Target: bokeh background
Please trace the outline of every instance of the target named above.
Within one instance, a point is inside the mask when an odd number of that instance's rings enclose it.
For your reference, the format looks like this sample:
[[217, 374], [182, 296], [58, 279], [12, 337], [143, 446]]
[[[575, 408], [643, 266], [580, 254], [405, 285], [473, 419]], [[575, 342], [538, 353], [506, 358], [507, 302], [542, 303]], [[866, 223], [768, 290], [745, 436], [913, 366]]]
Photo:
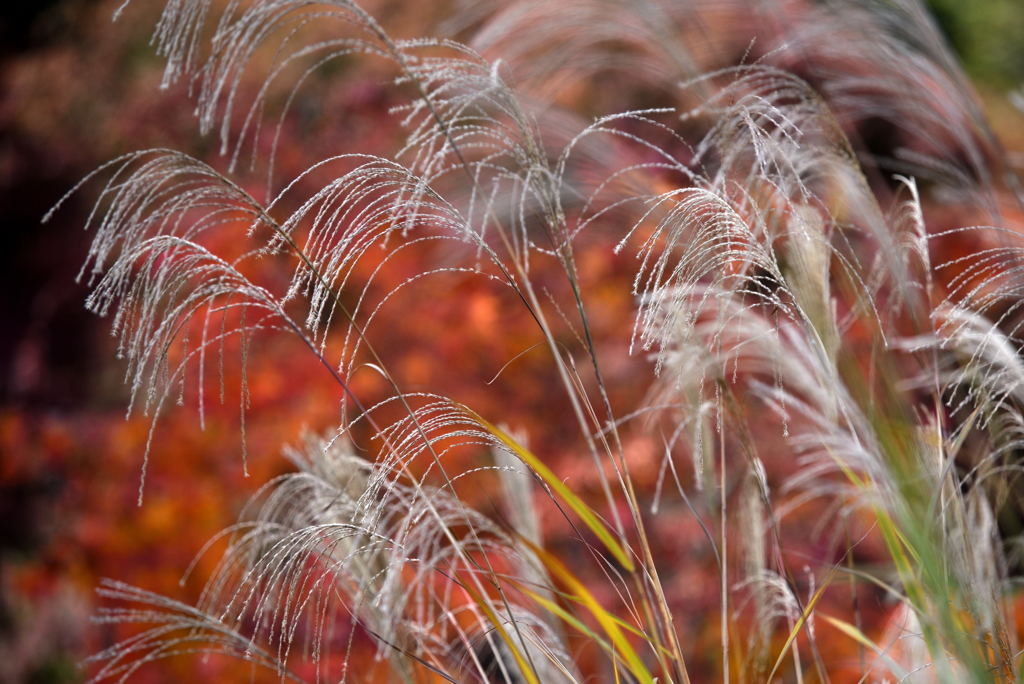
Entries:
[[[79, 193], [45, 226], [39, 219], [78, 180], [106, 159], [145, 147], [175, 147], [224, 167], [215, 142], [198, 134], [185, 83], [160, 90], [161, 63], [148, 42], [161, 3], [136, 0], [116, 24], [110, 20], [120, 1], [44, 0], [8, 3], [0, 15], [0, 201], [4, 237], [0, 265], [0, 682], [81, 682], [87, 675], [78, 663], [113, 639], [112, 627], [88, 622], [96, 606], [94, 588], [101, 577], [111, 577], [186, 600], [195, 598], [214, 559], [203, 559], [193, 580], [179, 586], [182, 571], [209, 536], [234, 520], [249, 493], [290, 465], [279, 455], [282, 444], [296, 441], [304, 429], [323, 429], [336, 419], [337, 391], [290, 346], [269, 344], [252, 361], [248, 443], [250, 478], [239, 463], [238, 406], [229, 400], [201, 432], [189, 407], [169, 412], [158, 429], [143, 506], [136, 505], [142, 454], [150, 423], [143, 417], [124, 418], [127, 395], [106, 323], [83, 309], [86, 288], [74, 281], [91, 237], [81, 230], [95, 187]], [[378, 326], [392, 332], [380, 348], [408, 389], [445, 390], [484, 413], [499, 413], [560, 461], [561, 472], [585, 481], [585, 462], [574, 467], [573, 445], [547, 417], [558, 412], [541, 355], [516, 361], [515, 379], [498, 392], [486, 383], [505, 362], [532, 344], [528, 322], [490, 289], [465, 281], [453, 297], [413, 296]], [[284, 126], [278, 164], [284, 178], [329, 152], [352, 151], [389, 155], [400, 138], [399, 117], [388, 112], [403, 101], [386, 82], [389, 74], [375, 66], [346, 64], [321, 74], [303, 91]], [[1024, 120], [1010, 102], [1024, 82], [1024, 2], [933, 0], [929, 6], [969, 74], [997, 132], [1013, 156], [1024, 153]], [[631, 320], [632, 302], [626, 287], [633, 265], [584, 252], [579, 263], [586, 279], [607, 284], [590, 295], [598, 302], [595, 330], [611, 339]], [[452, 2], [369, 2], [368, 7], [395, 34], [414, 37], [458, 9]], [[141, 682], [247, 678], [248, 672], [214, 660], [165, 663], [141, 672]], [[713, 603], [717, 578], [710, 563], [703, 578], [697, 562], [679, 583], [698, 593], [706, 586]], [[626, 367], [608, 369], [622, 405], [634, 397]], [[395, 263], [382, 282], [397, 282], [419, 267], [413, 263]], [[358, 391], [371, 398], [384, 392], [368, 373]], [[689, 629], [699, 636], [701, 617]]]

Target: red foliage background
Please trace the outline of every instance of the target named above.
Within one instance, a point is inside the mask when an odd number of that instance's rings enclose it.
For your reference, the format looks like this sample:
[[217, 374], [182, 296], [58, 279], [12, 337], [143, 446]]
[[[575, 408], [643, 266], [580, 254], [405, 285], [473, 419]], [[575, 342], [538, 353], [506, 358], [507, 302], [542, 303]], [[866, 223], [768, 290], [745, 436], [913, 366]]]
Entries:
[[[80, 194], [52, 222], [41, 226], [38, 219], [59, 196], [99, 163], [124, 152], [151, 146], [179, 147], [224, 167], [210, 140], [198, 136], [185, 85], [159, 90], [161, 63], [146, 42], [159, 7], [139, 2], [115, 25], [109, 19], [119, 0], [92, 2], [63, 0], [10, 16], [0, 72], [0, 185], [7, 243], [0, 253], [0, 364], [0, 681], [78, 681], [77, 660], [111, 642], [111, 627], [88, 624], [97, 580], [110, 577], [186, 600], [195, 599], [217, 556], [204, 555], [191, 579], [179, 587], [181, 573], [204, 542], [234, 519], [248, 495], [273, 476], [291, 469], [280, 453], [282, 444], [296, 441], [304, 429], [323, 429], [336, 423], [339, 394], [313, 359], [290, 342], [264, 337], [249, 369], [252, 404], [247, 416], [248, 478], [241, 465], [237, 404], [231, 396], [208, 416], [205, 432], [198, 429], [194, 405], [170, 410], [158, 425], [147, 478], [144, 506], [136, 504], [148, 419], [123, 419], [127, 396], [104, 322], [83, 311], [86, 288], [73, 282], [90, 238], [79, 229], [89, 206], [88, 192]], [[589, 458], [580, 452], [544, 351], [525, 311], [509, 295], [468, 277], [444, 276], [400, 295], [381, 313], [375, 343], [406, 391], [430, 391], [449, 395], [528, 434], [531, 442], [579, 492], [599, 486]], [[387, 86], [383, 70], [344, 67], [303, 92], [283, 130], [277, 176], [290, 177], [329, 150], [390, 155], [399, 139], [398, 118], [387, 111], [401, 101]], [[652, 518], [653, 544], [662, 550], [669, 593], [690, 612], [680, 626], [685, 650], [698, 654], [694, 672], [714, 680], [718, 621], [717, 575], [708, 548], [683, 507], [669, 507]], [[634, 304], [629, 287], [636, 265], [629, 256], [609, 257], [606, 245], [583, 242], [577, 257], [596, 336], [600, 340], [614, 406], [637, 406], [647, 388], [630, 380], [646, 359], [626, 357]], [[143, 670], [137, 681], [160, 682], [248, 678], [248, 667], [213, 659], [172, 660]], [[658, 445], [637, 435], [626, 449], [637, 483], [650, 491], [656, 482]], [[401, 12], [381, 17], [398, 34], [416, 35], [446, 8], [406, 2]], [[993, 99], [991, 113], [1009, 148], [1024, 149], [1024, 128], [1007, 107]], [[829, 661], [851, 660], [851, 674], [857, 671], [855, 649], [847, 637], [821, 636]], [[368, 404], [387, 394], [380, 376], [369, 370], [358, 374], [354, 389]], [[393, 261], [378, 285], [396, 284], [422, 269], [424, 257]], [[546, 514], [546, 534], [552, 549], [571, 548], [564, 520]], [[867, 621], [882, 630], [889, 607], [880, 598], [863, 606]], [[369, 682], [374, 664], [362, 660], [352, 666]], [[944, 216], [935, 223], [969, 224], [971, 216]], [[228, 387], [237, 386], [238, 368], [228, 363]], [[773, 464], [770, 478], [785, 478], [786, 464]]]

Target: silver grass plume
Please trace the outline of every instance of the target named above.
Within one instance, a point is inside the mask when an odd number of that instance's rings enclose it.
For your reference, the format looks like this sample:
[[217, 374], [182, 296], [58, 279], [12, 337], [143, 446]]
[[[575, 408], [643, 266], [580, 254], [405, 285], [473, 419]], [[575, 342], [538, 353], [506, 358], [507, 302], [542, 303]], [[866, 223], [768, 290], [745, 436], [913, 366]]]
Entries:
[[[827, 3], [753, 63], [730, 67], [666, 40], [665, 25], [691, 22], [692, 5], [573, 2], [570, 9], [587, 24], [571, 35], [584, 79], [608, 70], [619, 49], [652, 82], [672, 73], [679, 104], [601, 116], [559, 148], [545, 122], [575, 123], [571, 113], [537, 114], [546, 105], [521, 98], [505, 81], [514, 72], [484, 54], [507, 46], [510, 27], [546, 24], [552, 8], [529, 1], [477, 11], [484, 27], [472, 48], [447, 40], [395, 40], [356, 3], [270, 0], [228, 5], [216, 20], [208, 56], [198, 48], [214, 3], [207, 0], [169, 1], [153, 38], [168, 61], [163, 84], [191, 77], [202, 131], [216, 128], [233, 170], [246, 140], [256, 140], [271, 84], [294, 67], [301, 71], [287, 102], [315, 67], [355, 52], [384, 58], [415, 98], [399, 111], [410, 134], [396, 161], [357, 155], [334, 156], [311, 167], [263, 204], [213, 168], [178, 153], [156, 149], [115, 160], [91, 221], [100, 216], [86, 272], [95, 288], [89, 307], [112, 315], [136, 405], [155, 416], [196, 365], [200, 398], [207, 355], [237, 339], [243, 368], [253, 334], [281, 328], [296, 334], [344, 387], [366, 354], [382, 369], [365, 333], [394, 292], [438, 272], [470, 272], [509, 285], [535, 316], [552, 350], [599, 472], [598, 419], [586, 414], [528, 275], [535, 254], [559, 259], [586, 327], [571, 245], [584, 230], [609, 230], [619, 250], [637, 247], [635, 349], [653, 354], [659, 379], [649, 408], [668, 414], [667, 460], [689, 449], [701, 484], [707, 459], [719, 448], [724, 561], [730, 439], [768, 426], [803, 469], [778, 492], [789, 497], [779, 517], [809, 498], [832, 497], [837, 514], [859, 509], [918, 523], [906, 484], [934, 487], [938, 533], [953, 577], [984, 588], [966, 602], [982, 631], [1003, 638], [997, 598], [1004, 582], [992, 508], [974, 492], [959, 497], [962, 482], [993, 480], [1020, 435], [1020, 253], [1012, 238], [935, 268], [955, 272], [941, 294], [932, 278], [927, 236], [914, 179], [895, 180], [912, 197], [887, 217], [878, 199], [876, 167], [931, 180], [940, 199], [967, 198], [997, 220], [991, 138], [961, 77], [917, 3]], [[126, 677], [150, 660], [202, 647], [240, 655], [289, 677], [288, 662], [301, 650], [326, 669], [346, 615], [373, 633], [401, 675], [416, 663], [482, 681], [516, 681], [521, 656], [544, 681], [574, 680], [573, 668], [550, 622], [489, 583], [501, 574], [478, 559], [504, 561], [532, 583], [543, 583], [536, 562], [515, 537], [463, 503], [445, 463], [456, 448], [493, 449], [510, 498], [529, 499], [525, 479], [509, 478], [512, 454], [458, 405], [435, 395], [403, 393], [394, 382], [394, 396], [371, 408], [354, 404], [338, 435], [365, 421], [382, 444], [378, 461], [361, 461], [336, 436], [294, 454], [301, 470], [267, 485], [254, 516], [231, 530], [231, 548], [196, 609], [113, 583], [104, 593], [151, 606], [110, 612], [105, 619], [150, 621], [157, 626], [106, 654], [102, 676]], [[844, 380], [854, 349], [843, 336], [860, 327], [893, 373], [893, 395], [927, 388], [946, 401], [952, 419], [911, 414], [905, 440], [883, 433], [875, 408]], [[352, 301], [339, 295], [352, 284], [356, 265], [374, 247], [385, 248], [385, 261], [411, 245], [445, 244], [467, 259], [416, 275], [376, 300], [367, 282]], [[781, 574], [748, 563], [763, 639], [773, 619], [796, 625], [801, 603]], [[913, 141], [893, 159], [879, 158], [857, 141], [857, 127], [875, 117], [901, 128]], [[243, 115], [238, 115], [242, 73], [263, 44], [278, 48], [278, 63]], [[249, 264], [269, 253], [290, 261], [294, 273], [281, 295], [249, 279]], [[525, 85], [565, 72], [538, 41], [524, 40], [512, 51], [514, 64], [541, 53]], [[228, 260], [204, 246], [209, 235], [230, 229], [249, 234], [252, 248]], [[969, 479], [957, 480], [953, 465], [976, 430], [1006, 428], [983, 444]], [[908, 600], [908, 622], [923, 634], [934, 628], [927, 607]], [[298, 45], [302, 29], [344, 25], [343, 36]], [[307, 176], [337, 172], [309, 198], [294, 198]], [[932, 638], [927, 653], [910, 659], [952, 673]], [[373, 416], [397, 404], [407, 415], [381, 428]], [[693, 145], [676, 132], [675, 123], [704, 126]], [[762, 537], [750, 533], [748, 559], [763, 558]], [[327, 351], [336, 319], [344, 325], [340, 350]], [[244, 418], [248, 390], [243, 372], [238, 401]], [[851, 34], [871, 49], [834, 36]], [[640, 126], [667, 147], [634, 132]], [[461, 590], [477, 600], [454, 601]]]
[[[150, 615], [157, 626], [95, 657], [104, 662], [97, 679], [129, 674], [146, 662], [196, 647], [243, 657], [290, 679], [289, 663], [297, 658], [315, 664], [318, 678], [345, 676], [331, 656], [347, 654], [351, 638], [344, 629], [363, 629], [376, 639], [381, 655], [389, 658], [397, 675], [411, 681], [413, 660], [449, 677], [471, 677], [483, 682], [517, 682], [517, 668], [487, 614], [471, 603], [451, 603], [468, 574], [486, 572], [470, 558], [483, 552], [493, 564], [506, 555], [512, 570], [529, 565], [514, 539], [443, 489], [430, 488], [352, 454], [343, 437], [308, 438], [305, 447], [287, 451], [300, 470], [269, 482], [246, 508], [251, 512], [213, 541], [226, 536], [230, 543], [195, 608], [117, 584], [105, 585], [104, 596], [152, 606], [146, 614], [134, 609], [112, 609], [102, 613], [102, 620], [137, 622]], [[570, 661], [550, 627], [526, 607], [490, 597], [488, 612], [500, 616], [505, 629], [520, 635], [542, 682], [575, 681]], [[451, 531], [469, 527], [473, 534], [456, 536]]]

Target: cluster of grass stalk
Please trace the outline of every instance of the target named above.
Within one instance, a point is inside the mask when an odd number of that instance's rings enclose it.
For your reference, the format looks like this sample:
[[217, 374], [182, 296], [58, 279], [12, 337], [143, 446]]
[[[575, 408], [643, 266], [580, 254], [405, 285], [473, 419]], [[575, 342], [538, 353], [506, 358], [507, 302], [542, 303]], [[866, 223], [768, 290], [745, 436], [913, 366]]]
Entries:
[[[1016, 183], [957, 66], [917, 1], [711, 5], [654, 0], [473, 3], [437, 29], [460, 39], [398, 39], [356, 2], [171, 0], [155, 31], [156, 50], [167, 60], [165, 84], [189, 78], [202, 131], [220, 135], [227, 171], [168, 148], [139, 151], [111, 161], [85, 180], [101, 187], [87, 227], [96, 235], [81, 277], [92, 285], [88, 308], [111, 319], [135, 410], [156, 419], [169, 404], [195, 398], [202, 424], [207, 383], [219, 376], [221, 397], [238, 394], [243, 426], [248, 392], [244, 367], [269, 335], [293, 336], [319, 363], [340, 397], [338, 427], [289, 451], [296, 471], [266, 484], [237, 524], [224, 532], [228, 550], [195, 606], [111, 581], [99, 593], [126, 606], [103, 608], [100, 621], [140, 623], [140, 631], [96, 656], [95, 679], [125, 680], [152, 661], [208, 651], [244, 658], [287, 680], [364, 681], [350, 665], [355, 630], [371, 635], [395, 682], [700, 682], [675, 603], [649, 525], [674, 496], [697, 521], [716, 560], [720, 600], [719, 675], [723, 681], [830, 681], [843, 668], [820, 653], [820, 636], [853, 642], [863, 681], [1017, 681], [1020, 663], [1012, 609], [1012, 541], [996, 522], [1016, 513], [1017, 452], [1024, 429], [1024, 368], [1019, 351], [1021, 243], [1005, 214]], [[558, 417], [601, 479], [598, 496], [585, 495], [496, 417], [440, 395], [406, 391], [374, 344], [377, 314], [399, 290], [449, 276], [478, 278], [509, 293], [529, 314], [570, 411]], [[283, 122], [296, 92], [316, 69], [338, 59], [384, 60], [394, 71], [406, 143], [388, 159], [342, 150], [279, 184], [260, 132]], [[630, 352], [649, 391], [643, 406], [614, 406], [589, 318], [588, 286], [577, 268], [577, 244], [636, 256]], [[885, 593], [903, 629], [883, 632], [837, 610], [829, 594], [851, 585]], [[796, 564], [782, 542], [809, 501], [828, 514], [819, 531], [831, 555]], [[438, 264], [381, 295], [368, 264], [385, 264], [408, 250], [435, 256]], [[662, 451], [656, 493], [637, 487], [623, 446], [638, 434], [653, 438]], [[578, 551], [567, 559], [546, 546], [537, 512], [543, 499], [570, 522]], [[500, 520], [465, 503], [459, 481], [465, 476], [500, 491], [511, 514]], [[937, 230], [924, 221], [926, 203], [968, 206], [983, 226]], [[899, 150], [872, 151], [852, 133], [881, 120], [909, 141]], [[354, 374], [368, 369], [385, 379], [390, 398], [369, 406], [352, 390]], [[584, 119], [561, 94], [569, 92], [599, 104], [610, 99], [643, 106]], [[264, 201], [235, 176], [249, 148], [266, 179]], [[878, 538], [889, 557], [883, 566], [858, 564], [856, 546]], [[275, 55], [263, 87], [249, 94], [242, 77], [268, 54]], [[554, 265], [565, 282], [561, 303], [533, 275]], [[743, 19], [730, 42], [702, 24]], [[373, 434], [376, 454], [351, 448], [354, 431]], [[225, 389], [223, 367], [241, 366], [240, 387]], [[473, 454], [479, 467], [454, 472], [455, 453]], [[265, 276], [268, 260], [291, 272], [286, 282]], [[784, 462], [786, 482], [769, 475]]]

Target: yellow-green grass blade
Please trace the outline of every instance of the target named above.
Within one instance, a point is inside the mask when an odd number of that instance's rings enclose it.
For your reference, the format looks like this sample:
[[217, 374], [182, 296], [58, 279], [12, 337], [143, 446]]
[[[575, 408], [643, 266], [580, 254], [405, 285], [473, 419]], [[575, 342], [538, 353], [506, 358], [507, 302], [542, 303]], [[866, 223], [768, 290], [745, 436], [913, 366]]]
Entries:
[[536, 592], [524, 587], [519, 587], [519, 590], [543, 608], [563, 621], [587, 637], [591, 642], [595, 643], [610, 656], [614, 656], [614, 650], [610, 643], [592, 630], [584, 623], [553, 601]]
[[463, 585], [463, 588], [492, 625], [499, 636], [509, 649], [519, 669], [527, 684], [541, 684], [537, 678], [533, 668], [527, 661], [520, 649], [504, 627], [499, 617], [485, 599], [480, 596], [470, 587]]
[[820, 612], [817, 616], [824, 620], [838, 630], [855, 641], [878, 654], [882, 654], [883, 650], [874, 642], [863, 633], [860, 629], [846, 621]]
[[464, 411], [484, 428], [511, 450], [550, 487], [553, 492], [573, 510], [591, 532], [593, 532], [605, 547], [626, 571], [631, 572], [635, 571], [635, 566], [627, 553], [595, 512], [563, 483], [539, 458], [500, 429], [487, 421], [466, 406], [460, 406]]
[[[819, 617], [844, 634], [876, 654], [879, 659], [887, 663], [893, 673], [898, 677], [903, 678], [906, 673], [887, 655], [886, 650], [881, 647], [864, 634], [859, 628], [842, 619], [819, 612]], [[860, 684], [868, 680], [872, 674], [873, 666], [866, 671], [858, 682]]]
[[833, 568], [817, 590], [815, 592], [810, 599], [790, 632], [766, 681], [771, 681], [781, 665], [792, 644], [808, 619], [816, 604], [830, 584], [835, 574], [835, 569]]
[[[592, 630], [555, 602], [532, 590], [519, 582], [512, 580], [517, 589], [547, 610], [599, 644], [605, 650], [611, 654], [611, 646]], [[609, 614], [619, 627], [636, 636], [648, 642], [652, 642], [651, 638], [644, 632], [621, 618], [613, 614]], [[579, 597], [565, 592], [556, 592], [558, 596], [578, 604], [583, 604], [583, 600]], [[670, 659], [675, 660], [675, 655], [663, 646], [658, 646], [658, 650]]]
[[655, 679], [639, 657], [621, 630], [615, 617], [605, 609], [600, 604], [583, 584], [561, 561], [545, 550], [524, 539], [523, 543], [530, 547], [552, 575], [567, 586], [578, 597], [580, 602], [596, 619], [614, 647], [613, 656], [620, 659], [641, 684], [655, 684]]

